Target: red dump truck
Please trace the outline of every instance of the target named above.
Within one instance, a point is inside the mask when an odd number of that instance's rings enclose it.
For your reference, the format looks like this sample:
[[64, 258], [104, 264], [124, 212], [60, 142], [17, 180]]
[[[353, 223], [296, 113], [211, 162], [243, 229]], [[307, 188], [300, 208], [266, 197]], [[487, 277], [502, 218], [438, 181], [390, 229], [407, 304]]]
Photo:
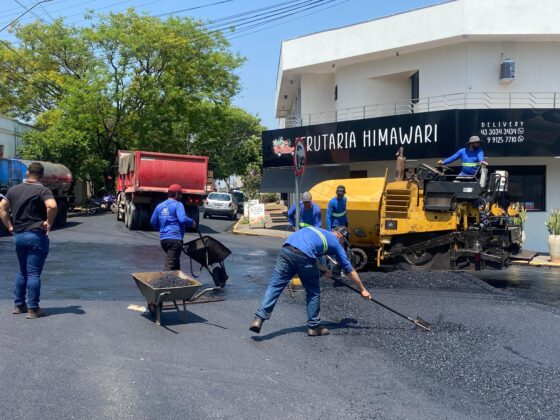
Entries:
[[118, 151], [117, 205], [117, 220], [124, 220], [126, 227], [133, 230], [150, 228], [149, 222], [154, 209], [161, 202], [167, 199], [167, 189], [172, 184], [181, 184], [183, 194], [182, 199], [187, 215], [199, 223], [199, 207], [206, 192], [208, 171], [208, 157], [139, 151]]

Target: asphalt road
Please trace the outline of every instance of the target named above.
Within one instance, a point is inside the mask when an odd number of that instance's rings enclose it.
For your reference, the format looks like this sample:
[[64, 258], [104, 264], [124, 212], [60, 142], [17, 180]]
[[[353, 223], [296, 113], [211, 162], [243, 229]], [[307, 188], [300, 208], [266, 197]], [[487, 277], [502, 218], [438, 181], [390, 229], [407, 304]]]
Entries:
[[[273, 318], [265, 323], [261, 335], [255, 336], [247, 329], [272, 271], [280, 241], [276, 239], [234, 236], [224, 232], [233, 222], [225, 220], [204, 220], [201, 230], [221, 241], [234, 252], [225, 263], [231, 278], [220, 295], [225, 301], [188, 306], [190, 323], [184, 324], [174, 312], [164, 313], [165, 328], [156, 326], [147, 315], [127, 310], [128, 304], [145, 304], [129, 272], [162, 270], [163, 258], [156, 232], [129, 232], [110, 215], [73, 218], [68, 228], [51, 233], [51, 252], [43, 274], [42, 304], [49, 316], [33, 321], [11, 314], [11, 289], [17, 266], [10, 238], [0, 238], [0, 390], [3, 418], [268, 418], [320, 419], [549, 418], [557, 418], [560, 408], [557, 392], [560, 385], [560, 314], [557, 276], [546, 270], [492, 274], [486, 279], [500, 288], [495, 288], [466, 273], [371, 273], [363, 276], [372, 292], [379, 299], [413, 316], [419, 315], [434, 325], [431, 334], [417, 331], [408, 323], [345, 289], [323, 284], [322, 317], [333, 331], [329, 337], [308, 338], [305, 334], [304, 294], [298, 291], [294, 300], [285, 294], [277, 306]], [[203, 270], [200, 281], [212, 282]], [[185, 257], [182, 270], [191, 270]]]

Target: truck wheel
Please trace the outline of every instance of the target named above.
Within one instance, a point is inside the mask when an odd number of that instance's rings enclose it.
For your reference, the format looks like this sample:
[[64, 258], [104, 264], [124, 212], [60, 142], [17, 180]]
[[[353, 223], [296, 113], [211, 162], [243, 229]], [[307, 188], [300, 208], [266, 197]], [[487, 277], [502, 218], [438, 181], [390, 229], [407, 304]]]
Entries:
[[127, 201], [126, 203], [125, 201], [124, 214], [124, 223], [126, 228], [130, 229], [130, 205], [131, 203]]
[[129, 206], [129, 229], [132, 230], [136, 230], [140, 229], [141, 221], [140, 205], [135, 205], [134, 203], [130, 203]]
[[[395, 258], [394, 261], [399, 270], [408, 271], [418, 271], [450, 269], [449, 247], [442, 246], [430, 249], [427, 249], [410, 254], [404, 254]], [[416, 243], [430, 239], [423, 237], [405, 237], [396, 241], [392, 249], [399, 249], [409, 247]]]
[[58, 227], [62, 227], [66, 226], [67, 222], [68, 204], [66, 200], [61, 200], [57, 202], [57, 205], [58, 209], [55, 221], [55, 226]]
[[123, 205], [122, 202], [124, 201], [121, 199], [121, 195], [119, 194], [118, 198], [117, 196], [116, 206], [115, 204], [116, 210], [115, 210], [117, 221], [122, 221], [124, 218], [124, 212], [121, 212], [121, 209]]

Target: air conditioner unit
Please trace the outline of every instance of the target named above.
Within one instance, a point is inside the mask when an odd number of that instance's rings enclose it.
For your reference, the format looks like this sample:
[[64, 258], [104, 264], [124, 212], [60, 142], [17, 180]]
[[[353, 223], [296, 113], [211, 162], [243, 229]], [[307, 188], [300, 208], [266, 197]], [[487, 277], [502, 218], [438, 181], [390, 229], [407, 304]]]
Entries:
[[503, 60], [500, 66], [500, 83], [511, 83], [514, 79], [515, 81], [515, 60], [510, 59], [506, 59], [504, 60]]

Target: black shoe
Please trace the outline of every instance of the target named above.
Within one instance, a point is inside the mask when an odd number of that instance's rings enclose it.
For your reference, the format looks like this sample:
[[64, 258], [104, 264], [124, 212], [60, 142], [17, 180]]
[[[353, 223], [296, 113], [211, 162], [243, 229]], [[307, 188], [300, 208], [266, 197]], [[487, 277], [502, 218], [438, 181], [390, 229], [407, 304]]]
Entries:
[[319, 327], [309, 328], [307, 334], [312, 337], [317, 336], [325, 336], [330, 334], [330, 330], [323, 326], [317, 326]]
[[27, 313], [28, 311], [26, 304], [21, 304], [23, 305], [14, 305], [14, 307], [12, 313], [15, 314], [20, 314]]
[[37, 307], [38, 308], [29, 308], [27, 312], [26, 319], [35, 319], [44, 316], [44, 313], [41, 308]]
[[250, 331], [251, 331], [258, 334], [258, 332], [259, 334], [261, 329], [263, 321], [265, 320], [261, 318], [257, 316], [256, 316], [250, 325]]

